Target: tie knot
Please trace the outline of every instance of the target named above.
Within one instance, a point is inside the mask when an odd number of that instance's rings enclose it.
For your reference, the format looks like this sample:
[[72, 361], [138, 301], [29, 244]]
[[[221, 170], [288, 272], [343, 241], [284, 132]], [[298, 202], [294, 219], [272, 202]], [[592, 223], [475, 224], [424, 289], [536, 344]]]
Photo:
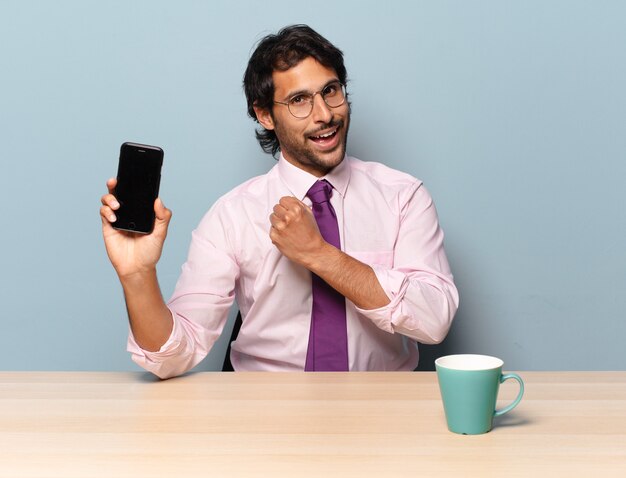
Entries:
[[332, 193], [332, 186], [325, 180], [317, 180], [314, 184], [307, 192], [307, 197], [309, 197], [313, 204], [320, 204], [324, 202], [328, 202], [330, 200]]

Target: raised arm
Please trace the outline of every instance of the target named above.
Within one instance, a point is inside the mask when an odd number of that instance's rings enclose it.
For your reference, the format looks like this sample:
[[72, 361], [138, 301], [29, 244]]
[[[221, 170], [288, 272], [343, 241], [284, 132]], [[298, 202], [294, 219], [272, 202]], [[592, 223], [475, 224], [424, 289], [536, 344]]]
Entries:
[[112, 227], [116, 220], [115, 212], [120, 206], [114, 194], [116, 179], [112, 178], [107, 181], [108, 193], [102, 196], [100, 212], [103, 236], [108, 256], [117, 274], [123, 288], [132, 333], [138, 345], [148, 351], [157, 351], [167, 340], [171, 333], [173, 325], [172, 316], [161, 295], [156, 272], [156, 265], [161, 255], [172, 213], [165, 207], [160, 199], [155, 200], [154, 208], [156, 217], [154, 230], [150, 235], [120, 231]]

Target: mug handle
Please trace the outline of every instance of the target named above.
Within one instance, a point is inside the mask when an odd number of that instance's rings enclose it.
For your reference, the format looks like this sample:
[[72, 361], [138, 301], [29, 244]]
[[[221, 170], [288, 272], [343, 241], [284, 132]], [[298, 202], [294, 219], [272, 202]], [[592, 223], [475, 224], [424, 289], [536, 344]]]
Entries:
[[508, 379], [514, 379], [518, 381], [520, 388], [517, 398], [508, 406], [500, 410], [494, 411], [494, 417], [502, 415], [512, 410], [516, 406], [518, 405], [524, 393], [524, 384], [520, 376], [514, 373], [509, 373], [511, 374], [501, 375], [500, 379], [500, 383], [502, 383]]

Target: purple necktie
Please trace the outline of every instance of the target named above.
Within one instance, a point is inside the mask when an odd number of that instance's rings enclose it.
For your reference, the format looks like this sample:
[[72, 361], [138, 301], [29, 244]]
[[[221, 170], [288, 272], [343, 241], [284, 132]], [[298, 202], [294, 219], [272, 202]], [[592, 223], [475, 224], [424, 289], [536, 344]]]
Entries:
[[[305, 367], [305, 371], [348, 371], [348, 355], [345, 298], [322, 279], [316, 275], [312, 273], [312, 295], [313, 301], [309, 341]], [[340, 240], [336, 214], [330, 202], [332, 187], [327, 181], [323, 180], [315, 183], [307, 193], [313, 204], [313, 213], [323, 238], [332, 245], [340, 249]]]

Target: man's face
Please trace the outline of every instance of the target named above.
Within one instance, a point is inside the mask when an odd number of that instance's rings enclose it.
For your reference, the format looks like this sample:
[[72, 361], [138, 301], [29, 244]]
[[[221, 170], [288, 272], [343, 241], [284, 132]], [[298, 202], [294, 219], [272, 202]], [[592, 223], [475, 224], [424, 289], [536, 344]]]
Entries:
[[[274, 129], [281, 147], [281, 152], [287, 161], [320, 178], [341, 162], [345, 155], [350, 116], [349, 106], [347, 100], [340, 106], [332, 108], [327, 105], [320, 94], [315, 94], [312, 113], [307, 118], [295, 118], [284, 104], [275, 104], [271, 115], [266, 113], [266, 121], [259, 121], [267, 129]], [[310, 56], [286, 71], [274, 71], [273, 76], [275, 101], [286, 102], [298, 93], [312, 94], [321, 90], [330, 83], [339, 79], [333, 69], [326, 68]]]

